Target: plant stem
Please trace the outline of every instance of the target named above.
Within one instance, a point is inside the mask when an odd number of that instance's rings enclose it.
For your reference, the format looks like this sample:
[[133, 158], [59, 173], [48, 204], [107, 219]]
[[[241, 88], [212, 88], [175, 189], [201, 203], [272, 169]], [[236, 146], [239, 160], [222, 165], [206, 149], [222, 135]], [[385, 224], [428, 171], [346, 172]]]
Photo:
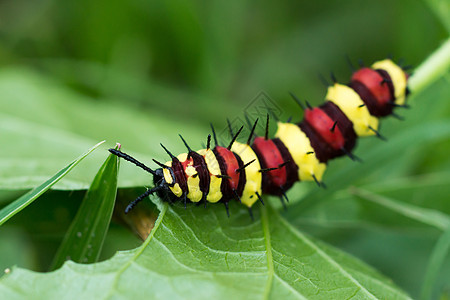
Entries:
[[450, 70], [450, 38], [449, 38], [433, 53], [415, 70], [414, 75], [410, 77], [408, 86], [411, 92], [415, 93], [419, 92], [425, 88], [430, 84], [441, 76], [446, 73]]

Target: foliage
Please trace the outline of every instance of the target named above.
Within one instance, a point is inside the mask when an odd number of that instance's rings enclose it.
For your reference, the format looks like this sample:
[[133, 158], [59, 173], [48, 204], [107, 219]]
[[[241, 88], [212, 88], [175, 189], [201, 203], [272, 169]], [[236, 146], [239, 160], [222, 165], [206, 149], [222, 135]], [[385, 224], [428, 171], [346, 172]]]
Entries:
[[[294, 115], [294, 121], [301, 120], [301, 114], [286, 92], [291, 91], [315, 105], [321, 103], [325, 92], [316, 75], [334, 70], [339, 80], [345, 82], [351, 73], [346, 69], [345, 56], [370, 62], [391, 53], [416, 66], [421, 63], [448, 38], [448, 1], [432, 0], [421, 2], [364, 1], [260, 2], [258, 6], [247, 1], [150, 1], [67, 1], [63, 3], [52, 0], [30, 2], [9, 0], [0, 3], [0, 137], [0, 215], [26, 192], [41, 185], [58, 172], [66, 174], [54, 186], [0, 227], [0, 269], [8, 273], [0, 277], [0, 294], [8, 298], [154, 297], [205, 298], [209, 297], [288, 298], [409, 298], [436, 298], [450, 294], [449, 228], [450, 146], [450, 75], [442, 60], [438, 60], [446, 74], [435, 82], [427, 82], [410, 99], [411, 109], [398, 111], [406, 121], [383, 120], [382, 131], [388, 142], [367, 139], [359, 143], [356, 154], [364, 160], [361, 164], [342, 159], [330, 163], [325, 178], [328, 188], [324, 191], [309, 183], [298, 183], [288, 194], [290, 201], [287, 211], [283, 210], [277, 199], [267, 198], [265, 206], [258, 209], [253, 223], [240, 205], [232, 205], [230, 220], [221, 205], [211, 205], [207, 208], [167, 206], [154, 197], [130, 216], [124, 218], [121, 206], [150, 184], [151, 177], [130, 164], [121, 163], [119, 172], [116, 210], [106, 238], [101, 234], [82, 245], [93, 245], [102, 262], [82, 265], [83, 255], [50, 273], [35, 273], [48, 270], [55, 256], [63, 259], [73, 246], [56, 253], [63, 240], [76, 241], [77, 230], [69, 230], [71, 223], [89, 215], [85, 213], [75, 217], [85, 195], [96, 204], [114, 189], [115, 167], [106, 150], [120, 141], [124, 150], [150, 165], [152, 158], [163, 159], [160, 141], [174, 153], [185, 150], [176, 135], [180, 132], [196, 149], [204, 142], [211, 120], [224, 139], [225, 117], [237, 119], [262, 91], [281, 108], [281, 120]], [[108, 141], [67, 173], [63, 167], [104, 138]], [[155, 224], [150, 236], [143, 244], [120, 224], [124, 222], [133, 225], [141, 234]], [[104, 207], [104, 222], [109, 223], [110, 207]], [[158, 221], [149, 213], [152, 209], [159, 212]], [[88, 221], [85, 229], [96, 224]], [[95, 220], [95, 213], [86, 220]]]

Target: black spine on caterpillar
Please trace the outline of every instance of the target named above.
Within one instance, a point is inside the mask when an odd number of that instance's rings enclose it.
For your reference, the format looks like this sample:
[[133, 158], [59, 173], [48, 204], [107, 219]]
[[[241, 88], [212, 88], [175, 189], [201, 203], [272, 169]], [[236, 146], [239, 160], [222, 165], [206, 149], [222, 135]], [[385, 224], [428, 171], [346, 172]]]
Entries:
[[339, 84], [335, 81], [328, 89], [324, 104], [313, 109], [307, 102], [304, 106], [296, 97], [292, 95], [305, 111], [303, 120], [298, 124], [278, 122], [278, 128], [274, 138], [269, 139], [268, 134], [269, 117], [267, 115], [265, 136], [253, 138], [256, 121], [246, 143], [241, 143], [236, 141], [243, 127], [234, 135], [228, 147], [218, 146], [214, 131], [215, 148], [210, 148], [211, 136], [208, 136], [207, 148], [194, 152], [180, 135], [189, 152], [175, 156], [162, 145], [172, 160], [163, 164], [154, 160], [161, 168], [152, 170], [128, 155], [118, 150], [110, 149], [110, 152], [135, 164], [153, 175], [155, 186], [129, 204], [125, 212], [132, 209], [136, 204], [147, 196], [156, 192], [164, 200], [200, 203], [211, 203], [222, 202], [228, 211], [228, 202], [233, 199], [245, 205], [250, 209], [255, 202], [262, 201], [261, 194], [277, 195], [287, 200], [285, 193], [296, 181], [315, 181], [319, 186], [323, 186], [322, 177], [325, 170], [327, 161], [333, 158], [347, 155], [353, 160], [360, 160], [351, 153], [359, 136], [376, 136], [383, 139], [378, 130], [379, 118], [394, 114], [393, 109], [397, 107], [406, 107], [405, 99], [408, 94], [407, 83], [408, 75], [401, 67], [388, 59], [375, 62], [371, 67], [364, 67], [354, 72], [348, 85]]

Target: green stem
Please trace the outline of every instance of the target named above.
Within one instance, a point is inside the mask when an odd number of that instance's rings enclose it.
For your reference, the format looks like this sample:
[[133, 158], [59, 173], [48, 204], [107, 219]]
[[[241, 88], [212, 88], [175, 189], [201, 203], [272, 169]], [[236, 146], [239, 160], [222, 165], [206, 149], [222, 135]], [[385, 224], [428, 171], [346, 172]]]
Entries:
[[414, 75], [410, 77], [408, 86], [411, 92], [415, 93], [419, 92], [425, 88], [434, 81], [446, 73], [450, 71], [450, 38], [448, 38], [441, 47], [440, 47], [432, 54], [415, 70]]

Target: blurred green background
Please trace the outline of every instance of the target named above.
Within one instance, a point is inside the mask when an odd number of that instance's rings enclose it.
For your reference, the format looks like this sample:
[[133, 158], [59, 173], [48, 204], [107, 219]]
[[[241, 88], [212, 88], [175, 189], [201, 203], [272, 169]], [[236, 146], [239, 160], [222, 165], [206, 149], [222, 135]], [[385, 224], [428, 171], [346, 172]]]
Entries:
[[[9, 202], [28, 189], [40, 183], [97, 142], [106, 139], [106, 145], [91, 156], [50, 192], [2, 227], [0, 233], [0, 270], [15, 265], [41, 271], [46, 269], [79, 204], [84, 192], [106, 155], [104, 150], [119, 141], [126, 151], [147, 162], [152, 158], [163, 159], [164, 155], [159, 146], [160, 141], [175, 153], [184, 150], [176, 134], [182, 133], [193, 147], [199, 147], [209, 132], [209, 122], [213, 122], [220, 133], [225, 127], [225, 119], [241, 116], [242, 111], [262, 90], [282, 108], [282, 120], [293, 115], [295, 121], [301, 120], [301, 112], [289, 96], [288, 90], [316, 105], [322, 102], [326, 91], [317, 75], [333, 71], [340, 82], [346, 82], [351, 74], [345, 59], [347, 55], [356, 63], [360, 58], [367, 64], [390, 55], [416, 67], [447, 38], [450, 28], [448, 1], [214, 1], [115, 1], [2, 0], [0, 8], [0, 207]], [[438, 234], [421, 228], [408, 234], [376, 227], [366, 230], [357, 227], [310, 229], [294, 216], [298, 211], [294, 210], [286, 217], [311, 233], [359, 257], [380, 270], [413, 295], [417, 295], [429, 254]], [[401, 170], [410, 175], [443, 172], [450, 166], [448, 155], [450, 146], [447, 140], [432, 145], [436, 150], [432, 158], [418, 155], [419, 147], [409, 158], [414, 162]], [[138, 245], [140, 241], [117, 223], [113, 223], [104, 250], [103, 258], [110, 257], [117, 249], [129, 249]], [[130, 188], [149, 185], [150, 176], [122, 163], [119, 186]], [[445, 103], [429, 113], [429, 119], [448, 120], [450, 108]], [[441, 87], [435, 89], [437, 99], [448, 97], [448, 90], [441, 81]], [[421, 122], [421, 112], [410, 110], [411, 119]], [[406, 130], [412, 123], [400, 124], [390, 121], [398, 129]], [[123, 198], [132, 198], [136, 190], [130, 189]], [[330, 169], [351, 163], [340, 161]], [[390, 245], [380, 249], [373, 247], [380, 244]], [[412, 267], [411, 273], [398, 268]], [[376, 177], [384, 177], [382, 169]], [[411, 267], [409, 261], [418, 262]]]

